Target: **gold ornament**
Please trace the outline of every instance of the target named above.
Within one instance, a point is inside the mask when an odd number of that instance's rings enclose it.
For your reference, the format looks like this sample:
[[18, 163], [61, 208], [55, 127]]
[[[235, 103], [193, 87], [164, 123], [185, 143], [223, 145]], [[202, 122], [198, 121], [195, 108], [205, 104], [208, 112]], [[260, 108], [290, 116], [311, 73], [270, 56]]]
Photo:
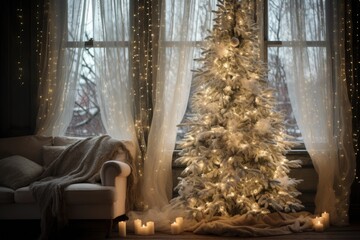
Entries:
[[230, 45], [233, 47], [237, 47], [238, 46], [240, 42], [238, 38], [234, 37], [232, 39], [231, 37]]

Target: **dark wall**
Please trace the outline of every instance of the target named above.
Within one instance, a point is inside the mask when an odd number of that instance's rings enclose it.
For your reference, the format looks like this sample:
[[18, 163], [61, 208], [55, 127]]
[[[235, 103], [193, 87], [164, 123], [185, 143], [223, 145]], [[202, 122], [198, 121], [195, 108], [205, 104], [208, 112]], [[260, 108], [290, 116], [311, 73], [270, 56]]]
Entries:
[[0, 8], [2, 13], [0, 16], [0, 29], [2, 30], [0, 38], [1, 53], [0, 54], [0, 70], [1, 74], [0, 81], [0, 137], [4, 137], [30, 134], [34, 133], [36, 114], [36, 97], [37, 89], [36, 68], [35, 61], [32, 60], [35, 53], [34, 42], [35, 38], [33, 29], [35, 25], [36, 21], [33, 10], [35, 9], [36, 1], [22, 0], [7, 0], [5, 1], [0, 1]]

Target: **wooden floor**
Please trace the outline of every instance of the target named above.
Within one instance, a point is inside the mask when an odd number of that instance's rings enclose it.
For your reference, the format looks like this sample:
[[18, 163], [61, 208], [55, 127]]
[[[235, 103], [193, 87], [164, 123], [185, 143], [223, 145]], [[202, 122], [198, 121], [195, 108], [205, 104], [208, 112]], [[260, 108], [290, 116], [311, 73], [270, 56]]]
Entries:
[[[324, 239], [345, 240], [349, 239], [358, 240], [360, 239], [360, 224], [353, 224], [347, 227], [337, 228], [333, 227], [325, 231], [320, 233], [314, 232], [306, 232], [287, 235], [275, 236], [263, 237], [241, 238], [241, 239], [262, 240], [297, 240]], [[187, 232], [180, 235], [174, 235], [160, 234], [158, 233], [152, 236], [139, 236], [132, 234], [128, 234], [125, 239], [169, 239], [173, 240], [198, 239], [223, 240], [230, 239], [240, 239], [239, 237], [230, 237], [207, 235], [198, 235], [192, 234]], [[113, 232], [109, 239], [123, 239], [118, 237], [116, 232]]]
[[[187, 232], [180, 235], [171, 235], [160, 233], [150, 236], [139, 236], [132, 233], [127, 234], [126, 238], [120, 238], [116, 229], [114, 228], [109, 237], [105, 238], [106, 226], [103, 222], [95, 222], [81, 221], [79, 222], [71, 222], [70, 226], [51, 239], [57, 239], [95, 240], [108, 239], [112, 240], [123, 239], [167, 239], [176, 240], [197, 239], [201, 240], [206, 239], [215, 240], [240, 239], [239, 237], [229, 237], [209, 235], [197, 235]], [[360, 220], [355, 223], [350, 224], [350, 226], [342, 227], [332, 227], [323, 232], [319, 233], [313, 231], [309, 232], [298, 233], [287, 235], [262, 237], [242, 238], [241, 239], [262, 240], [294, 240], [327, 239], [342, 240], [353, 239], [360, 240]], [[27, 239], [38, 239], [40, 230], [39, 226], [40, 222], [36, 220], [26, 221], [23, 220], [19, 221], [0, 221], [0, 240]]]

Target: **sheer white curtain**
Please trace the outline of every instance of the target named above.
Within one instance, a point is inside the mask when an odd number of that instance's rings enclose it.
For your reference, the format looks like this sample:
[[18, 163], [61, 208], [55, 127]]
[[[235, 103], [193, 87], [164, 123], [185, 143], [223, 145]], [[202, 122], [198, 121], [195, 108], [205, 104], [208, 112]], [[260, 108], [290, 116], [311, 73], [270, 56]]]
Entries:
[[96, 86], [98, 103], [101, 110], [101, 119], [107, 133], [114, 138], [122, 140], [130, 140], [134, 145], [134, 150], [132, 154], [134, 158], [131, 165], [132, 171], [132, 177], [128, 180], [127, 205], [128, 209], [134, 209], [137, 201], [140, 190], [138, 179], [138, 160], [137, 155], [139, 147], [134, 125], [133, 110], [132, 88], [129, 68], [130, 64], [130, 38], [129, 34], [130, 28], [130, 0], [104, 0], [100, 1], [92, 0], [93, 24], [94, 54], [94, 70], [97, 77]]
[[149, 208], [160, 208], [168, 204], [172, 194], [172, 167], [173, 151], [175, 146], [177, 131], [177, 126], [181, 121], [186, 110], [190, 91], [192, 76], [191, 70], [194, 69], [194, 58], [199, 55], [199, 47], [197, 43], [204, 40], [206, 31], [211, 25], [211, 9], [215, 9], [215, 1], [201, 0], [178, 1], [176, 0], [163, 0], [161, 4], [162, 8], [161, 15], [161, 27], [159, 45], [158, 70], [157, 74], [153, 117], [148, 140], [148, 147], [144, 165], [144, 184], [143, 189], [145, 206]]
[[76, 86], [80, 79], [81, 67], [86, 38], [85, 31], [94, 39], [94, 69], [96, 77], [97, 98], [100, 106], [102, 121], [108, 134], [119, 139], [128, 139], [137, 142], [133, 123], [132, 106], [129, 75], [129, 44], [130, 16], [129, 1], [107, 0], [103, 1], [87, 0], [49, 0], [49, 14], [47, 24], [46, 48], [41, 53], [42, 72], [39, 89], [40, 103], [37, 128], [37, 133], [44, 135], [64, 135], [72, 117], [76, 94]]
[[135, 131], [132, 108], [133, 102], [131, 95], [131, 85], [129, 73], [129, 67], [130, 63], [129, 50], [130, 10], [129, 1], [105, 0], [103, 1], [93, 1], [93, 15], [94, 55], [95, 69], [98, 79], [96, 83], [98, 100], [100, 105], [102, 122], [108, 134], [118, 139], [127, 139], [137, 143]]
[[[289, 54], [292, 58], [286, 68], [289, 94], [296, 119], [302, 134], [306, 148], [310, 155], [319, 178], [315, 202], [317, 214], [325, 211], [330, 212], [331, 222], [337, 225], [343, 225], [348, 223], [348, 206], [350, 191], [350, 186], [354, 178], [355, 157], [352, 142], [351, 115], [351, 108], [347, 94], [346, 81], [344, 66], [343, 32], [341, 24], [341, 14], [343, 10], [339, 1], [315, 0], [308, 1], [298, 0], [291, 0], [289, 7], [289, 12], [286, 16], [290, 27], [293, 44], [289, 49]], [[310, 46], [309, 41], [323, 41], [323, 46]], [[330, 27], [326, 26], [330, 23]]]
[[[39, 97], [39, 106], [37, 120], [36, 133], [40, 135], [64, 135], [72, 117], [75, 99], [76, 83], [80, 76], [81, 58], [84, 45], [84, 21], [87, 10], [87, 5], [86, 1], [78, 0], [67, 1], [59, 0], [50, 0], [47, 5], [48, 11], [48, 18], [46, 22], [46, 26], [43, 32], [43, 37], [42, 48], [39, 52], [39, 62], [40, 66], [38, 95]], [[70, 47], [68, 42], [75, 43]]]

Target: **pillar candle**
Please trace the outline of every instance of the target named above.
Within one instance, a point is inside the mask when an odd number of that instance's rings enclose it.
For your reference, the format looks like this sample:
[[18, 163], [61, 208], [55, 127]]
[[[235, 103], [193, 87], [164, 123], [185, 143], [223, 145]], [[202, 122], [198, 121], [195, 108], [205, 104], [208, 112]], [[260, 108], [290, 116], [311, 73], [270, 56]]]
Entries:
[[141, 221], [140, 219], [136, 219], [135, 221], [134, 219], [134, 230], [135, 234], [138, 234], [138, 232], [141, 227], [142, 222]]
[[155, 233], [155, 229], [154, 222], [152, 221], [148, 221], [147, 223], [148, 231], [150, 235], [154, 235]]
[[318, 221], [322, 222], [322, 218], [320, 217], [316, 217], [312, 219], [312, 221], [313, 227]]
[[322, 220], [322, 224], [323, 223], [325, 228], [328, 228], [330, 225], [330, 218], [329, 213], [325, 212], [323, 212], [321, 216]]
[[138, 235], [149, 235], [149, 231], [148, 226], [147, 227], [144, 223], [143, 226], [142, 224], [138, 230]]
[[314, 230], [318, 232], [322, 232], [324, 230], [324, 226], [319, 219], [313, 226]]
[[171, 224], [171, 233], [174, 234], [179, 234], [181, 233], [181, 229], [180, 225], [176, 222], [175, 222]]
[[183, 220], [184, 222], [183, 217], [177, 217], [175, 220], [175, 221], [179, 226], [182, 233], [184, 229], [184, 227]]
[[118, 224], [118, 228], [120, 237], [126, 237], [126, 222], [122, 221], [121, 220]]

